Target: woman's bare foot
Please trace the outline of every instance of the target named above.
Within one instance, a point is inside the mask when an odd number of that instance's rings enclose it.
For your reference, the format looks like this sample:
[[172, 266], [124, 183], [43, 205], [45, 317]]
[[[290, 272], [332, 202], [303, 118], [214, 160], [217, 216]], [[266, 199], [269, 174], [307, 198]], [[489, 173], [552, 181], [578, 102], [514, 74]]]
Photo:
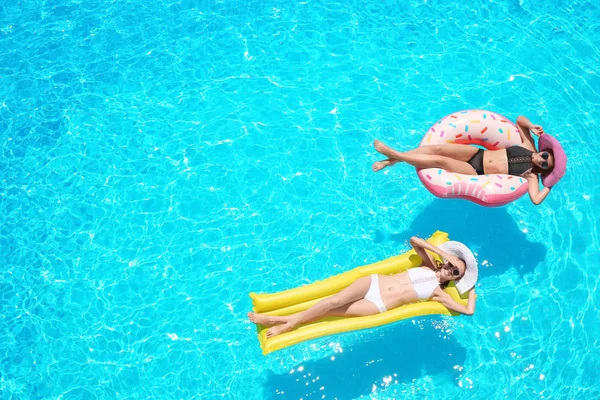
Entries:
[[394, 152], [390, 147], [386, 145], [382, 142], [378, 140], [374, 140], [374, 146], [377, 151], [382, 154], [389, 158], [394, 158], [393, 156], [393, 152]]
[[265, 326], [272, 326], [285, 323], [287, 321], [281, 320], [281, 317], [276, 317], [268, 316], [261, 314], [250, 312], [248, 312], [248, 317], [251, 322]]
[[373, 172], [377, 172], [387, 167], [390, 167], [397, 163], [400, 160], [396, 160], [386, 159], [388, 160], [384, 160], [376, 162], [372, 165]]
[[266, 334], [266, 338], [271, 338], [281, 334], [284, 333], [288, 332], [294, 329], [294, 328], [293, 324], [289, 323], [289, 322], [287, 323], [269, 328]]

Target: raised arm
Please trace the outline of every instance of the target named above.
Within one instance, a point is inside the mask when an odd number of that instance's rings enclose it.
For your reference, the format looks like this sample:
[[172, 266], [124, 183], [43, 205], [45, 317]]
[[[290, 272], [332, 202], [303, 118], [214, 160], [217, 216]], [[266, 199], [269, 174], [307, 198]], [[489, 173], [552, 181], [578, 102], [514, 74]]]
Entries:
[[474, 314], [475, 310], [476, 296], [474, 288], [469, 293], [467, 305], [465, 306], [455, 301], [452, 297], [439, 287], [435, 289], [432, 299], [434, 301], [440, 302], [442, 304], [450, 310], [466, 315], [470, 316]]
[[523, 142], [523, 146], [527, 148], [532, 151], [536, 152], [535, 142], [531, 135], [532, 131], [537, 137], [544, 133], [542, 126], [532, 124], [530, 120], [523, 116], [519, 116], [517, 120], [517, 126]]
[[550, 192], [551, 189], [549, 187], [545, 187], [540, 192], [539, 187], [539, 178], [537, 174], [530, 172], [524, 176], [528, 182], [528, 191], [531, 201], [536, 205], [541, 204], [546, 198]]
[[433, 258], [426, 250], [433, 252], [456, 265], [457, 261], [456, 257], [452, 255], [447, 253], [423, 239], [413, 236], [410, 240], [411, 244], [419, 256], [422, 260], [424, 266], [428, 267], [431, 269], [436, 270], [437, 266]]

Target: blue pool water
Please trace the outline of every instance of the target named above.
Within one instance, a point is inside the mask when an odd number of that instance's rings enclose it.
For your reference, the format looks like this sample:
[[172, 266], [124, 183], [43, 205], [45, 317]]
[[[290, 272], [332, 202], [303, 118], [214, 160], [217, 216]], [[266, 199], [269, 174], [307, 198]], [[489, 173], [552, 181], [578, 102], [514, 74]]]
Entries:
[[[5, 399], [257, 399], [528, 398], [587, 399], [600, 397], [599, 232], [600, 228], [598, 118], [600, 114], [600, 8], [595, 1], [413, 1], [409, 2], [247, 1], [161, 2], [7, 1], [0, 3], [0, 398]], [[427, 317], [305, 343], [263, 357], [247, 314], [250, 309], [249, 291], [272, 292], [299, 286], [406, 251], [410, 235], [430, 236], [438, 228], [474, 248], [481, 263], [477, 312], [472, 318]], [[416, 146], [428, 126], [451, 111], [471, 108], [490, 109], [514, 119], [522, 113], [561, 139], [570, 158], [567, 175], [542, 206], [534, 207], [526, 197], [501, 209], [486, 209], [464, 201], [438, 200], [421, 187], [414, 171], [403, 164], [375, 175], [369, 168], [378, 158], [371, 145], [376, 137], [402, 150]]]

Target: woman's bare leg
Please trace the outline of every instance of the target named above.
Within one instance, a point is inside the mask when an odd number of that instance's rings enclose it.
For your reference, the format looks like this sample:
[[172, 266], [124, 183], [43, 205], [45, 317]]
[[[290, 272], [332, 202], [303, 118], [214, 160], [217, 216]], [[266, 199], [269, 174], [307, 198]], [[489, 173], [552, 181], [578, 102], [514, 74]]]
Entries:
[[379, 140], [375, 140], [375, 147], [377, 151], [393, 159], [396, 158], [390, 156], [395, 154], [414, 155], [420, 154], [429, 155], [438, 155], [462, 161], [467, 162], [478, 152], [479, 148], [474, 146], [463, 144], [453, 144], [429, 145], [421, 146], [415, 149], [404, 152], [400, 152], [386, 145]]
[[[418, 147], [415, 149], [404, 152], [397, 152], [406, 155], [436, 155], [451, 158], [460, 161], [467, 162], [476, 154], [479, 149], [478, 147], [462, 144], [443, 144], [441, 145], [427, 145]], [[377, 172], [387, 167], [392, 166], [398, 162], [404, 161], [396, 158], [388, 158], [388, 159], [375, 162], [372, 167], [373, 171]], [[376, 140], [376, 148], [378, 143], [390, 150], [397, 151], [390, 148], [384, 144]]]
[[361, 299], [356, 301], [337, 308], [330, 311], [325, 316], [355, 317], [359, 317], [373, 315], [380, 313], [379, 309], [370, 301], [363, 299]]
[[455, 159], [461, 161], [467, 162], [478, 152], [479, 148], [477, 147], [465, 144], [442, 144], [440, 145], [425, 145], [409, 151], [404, 152], [402, 153], [410, 155], [421, 154], [438, 155]]
[[[361, 277], [338, 293], [320, 301], [306, 310], [289, 316], [278, 317], [269, 321], [282, 324], [271, 327], [267, 332], [267, 338], [272, 337], [287, 332], [304, 323], [323, 317], [333, 310], [337, 309], [355, 301], [364, 299], [370, 287], [371, 277]], [[258, 321], [264, 317], [260, 314], [254, 314], [251, 316], [249, 312], [249, 317], [252, 322]]]
[[392, 166], [398, 162], [400, 162], [400, 160], [394, 159], [385, 159], [387, 160], [382, 160], [375, 162], [372, 166], [373, 171], [376, 172], [382, 170], [387, 167], [391, 167]]
[[[324, 318], [329, 316], [352, 317], [356, 317], [372, 315], [379, 313], [379, 309], [371, 302], [365, 299], [361, 299], [330, 310], [321, 316], [309, 321], [305, 321], [304, 323], [310, 322], [314, 320]], [[266, 326], [272, 326], [284, 324], [293, 319], [296, 315], [280, 316], [268, 316], [261, 314], [250, 312], [248, 314], [249, 319], [254, 323]]]
[[268, 316], [268, 315], [251, 312], [248, 312], [248, 317], [251, 322], [265, 326], [271, 326], [283, 324], [290, 320], [291, 316]]
[[[474, 169], [468, 162], [459, 160], [445, 156], [424, 154], [411, 154], [399, 152], [391, 148], [376, 139], [374, 144], [377, 151], [391, 159], [397, 159], [408, 163], [418, 168], [440, 168], [452, 172], [470, 175], [478, 175]], [[477, 149], [478, 148], [473, 147], [476, 153]]]

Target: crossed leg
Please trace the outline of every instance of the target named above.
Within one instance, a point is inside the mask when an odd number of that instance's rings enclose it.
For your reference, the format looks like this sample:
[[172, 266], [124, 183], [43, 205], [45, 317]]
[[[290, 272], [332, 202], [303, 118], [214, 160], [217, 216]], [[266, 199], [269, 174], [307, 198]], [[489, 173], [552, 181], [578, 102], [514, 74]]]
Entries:
[[387, 160], [382, 160], [375, 162], [372, 166], [373, 172], [377, 172], [387, 167], [390, 167], [394, 165], [398, 162], [400, 162], [400, 160], [394, 159], [385, 159]]
[[[424, 146], [418, 148], [407, 152], [400, 152], [393, 149], [376, 139], [374, 144], [377, 151], [385, 156], [390, 160], [404, 161], [418, 168], [440, 168], [452, 172], [470, 175], [477, 175], [476, 171], [468, 162], [478, 151], [477, 147], [466, 145], [450, 144], [446, 145]], [[384, 165], [377, 170], [375, 163], [372, 170], [377, 171], [382, 169], [389, 165]]]
[[287, 316], [268, 316], [256, 313], [248, 313], [249, 319], [254, 323], [268, 326], [272, 326], [267, 332], [267, 337], [269, 338], [292, 330], [299, 325], [328, 316], [342, 316], [349, 317], [373, 315], [379, 313], [378, 309], [372, 302], [363, 299], [370, 287], [371, 281], [371, 276], [360, 278], [336, 294], [320, 301], [311, 307], [304, 311]]

